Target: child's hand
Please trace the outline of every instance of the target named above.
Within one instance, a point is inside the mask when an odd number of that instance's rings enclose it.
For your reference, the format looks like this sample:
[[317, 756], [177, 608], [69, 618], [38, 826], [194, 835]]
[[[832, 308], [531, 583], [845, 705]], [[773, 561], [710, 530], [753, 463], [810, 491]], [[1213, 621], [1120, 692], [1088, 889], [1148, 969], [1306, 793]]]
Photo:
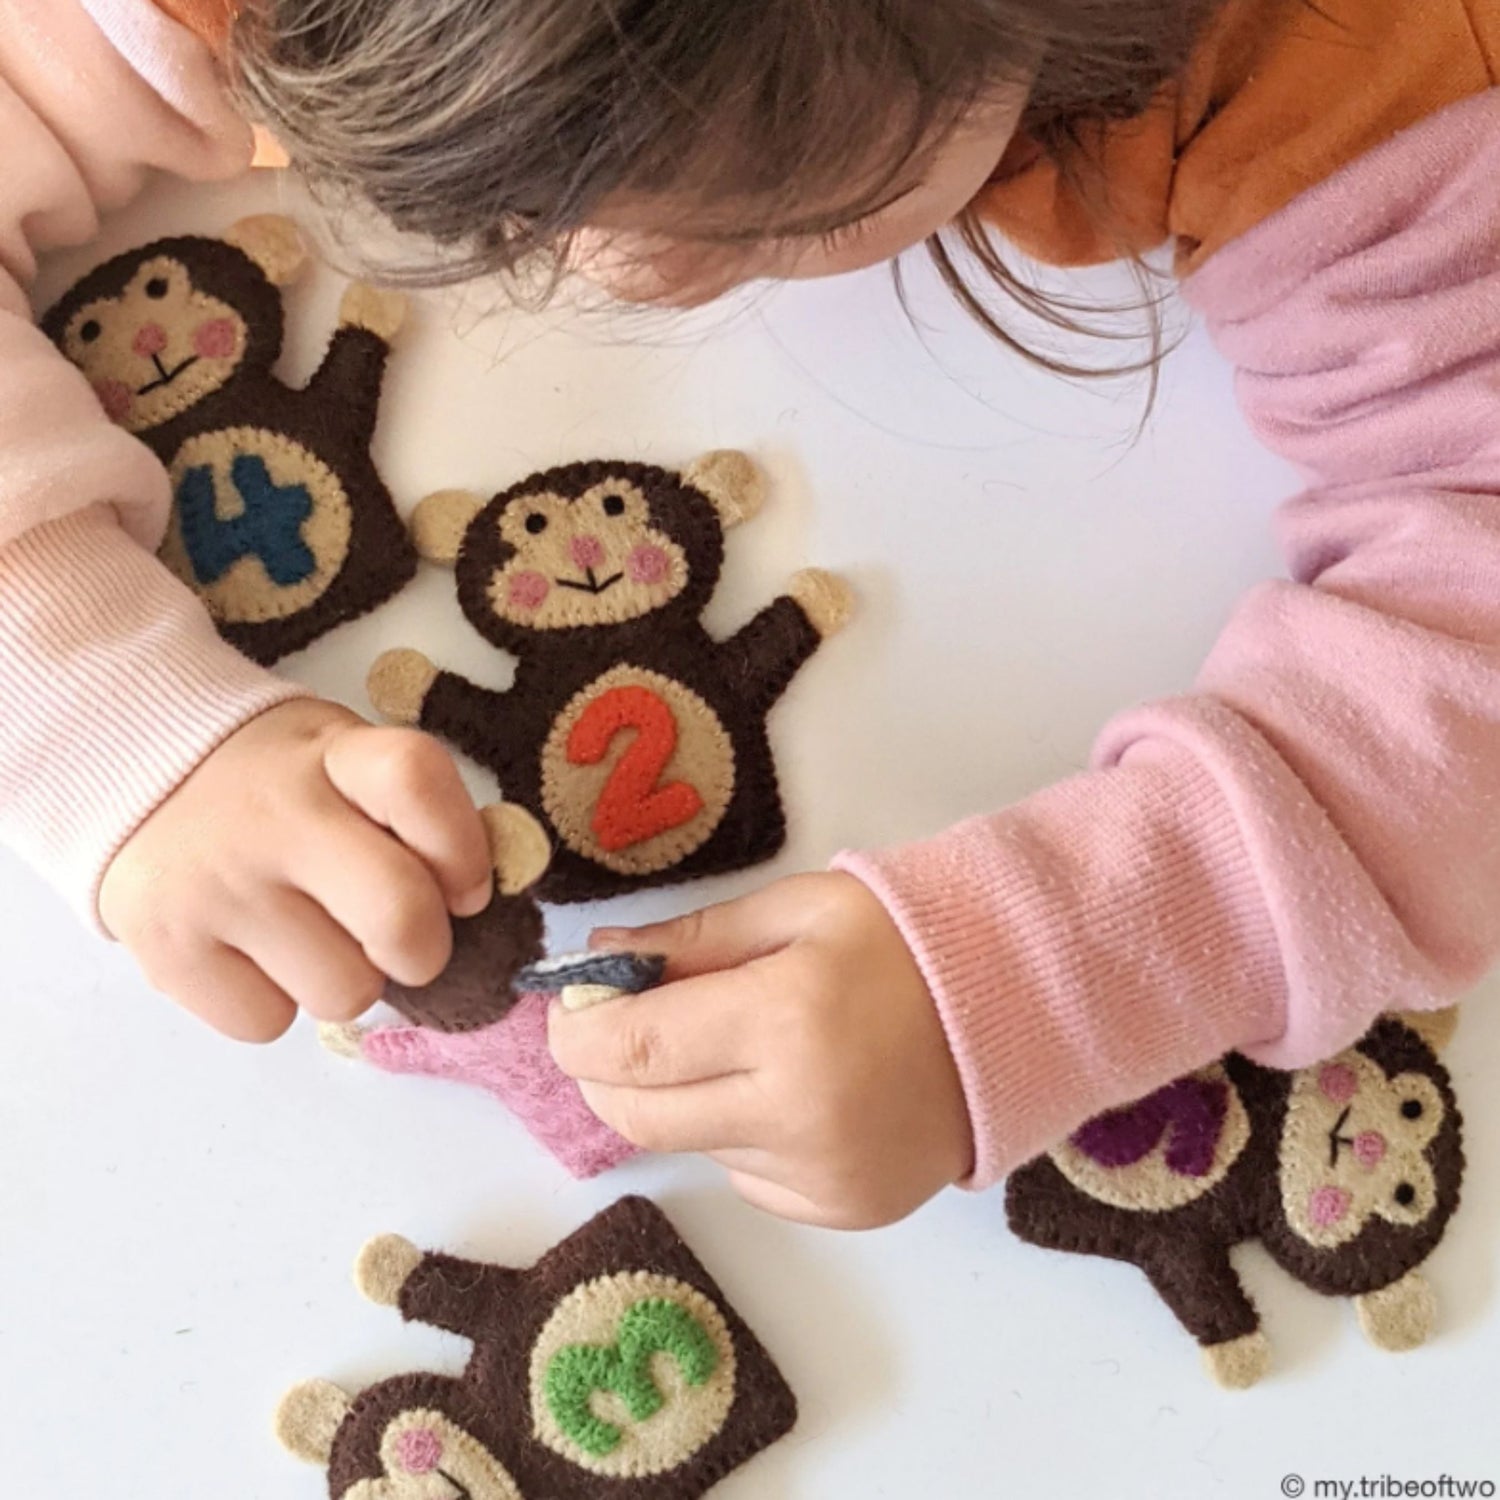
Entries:
[[105, 873], [99, 909], [107, 929], [133, 952], [150, 983], [232, 1038], [268, 1042], [287, 1030], [299, 1006], [324, 1021], [350, 1020], [378, 999], [387, 975], [409, 985], [427, 984], [444, 969], [452, 947], [449, 915], [473, 915], [491, 896], [491, 864], [483, 825], [450, 757], [437, 742], [408, 730], [373, 727], [340, 706], [301, 700], [282, 705], [253, 719], [208, 756], [127, 842]]
[[651, 1151], [705, 1151], [729, 1170], [734, 1187], [747, 1201], [786, 1217], [841, 1228], [875, 1227], [900, 1218], [971, 1169], [973, 1145], [961, 1084], [937, 1012], [906, 943], [876, 898], [852, 875], [818, 874], [781, 881], [757, 894], [653, 928], [596, 932], [595, 945], [666, 953], [672, 982], [657, 990], [570, 1014], [554, 1007], [550, 1033], [554, 1058], [579, 1082], [592, 1109], [626, 1138]]

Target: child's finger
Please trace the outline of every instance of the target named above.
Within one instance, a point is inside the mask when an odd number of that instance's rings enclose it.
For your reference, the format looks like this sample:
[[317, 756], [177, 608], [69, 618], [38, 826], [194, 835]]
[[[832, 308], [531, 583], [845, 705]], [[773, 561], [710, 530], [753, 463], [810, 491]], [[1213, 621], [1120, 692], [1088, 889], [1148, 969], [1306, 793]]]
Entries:
[[703, 1082], [740, 1073], [757, 1064], [755, 1011], [764, 1005], [767, 981], [763, 966], [755, 965], [685, 980], [581, 1010], [554, 1006], [549, 1016], [549, 1044], [556, 1064], [574, 1079], [613, 1086], [652, 1089]]
[[780, 950], [801, 933], [803, 922], [798, 896], [798, 880], [778, 881], [748, 896], [691, 912], [676, 919], [639, 928], [600, 928], [591, 935], [591, 947], [661, 953], [667, 957], [669, 978], [678, 979], [730, 969]]
[[760, 1103], [742, 1074], [737, 1077], [662, 1089], [638, 1089], [585, 1082], [579, 1086], [585, 1101], [598, 1118], [630, 1142], [647, 1151], [659, 1153], [708, 1152], [742, 1146], [765, 1134]]
[[442, 893], [429, 867], [406, 847], [361, 818], [350, 815], [333, 836], [310, 840], [296, 851], [296, 884], [358, 943], [375, 969], [405, 985], [427, 985], [445, 969], [452, 952], [452, 927]]
[[246, 956], [223, 944], [213, 944], [192, 961], [163, 976], [151, 975], [152, 982], [171, 995], [180, 1005], [231, 1039], [252, 1043], [268, 1043], [277, 1039], [292, 1025], [298, 1011], [295, 1003]]
[[328, 778], [341, 795], [373, 822], [389, 830], [431, 869], [451, 910], [459, 916], [475, 915], [490, 898], [492, 873], [488, 841], [478, 811], [463, 784], [452, 756], [434, 738], [408, 729], [363, 727], [334, 739], [324, 759]]
[[351, 1021], [380, 999], [386, 977], [371, 963], [356, 941], [315, 902], [298, 891], [284, 890], [267, 907], [244, 914], [243, 923], [227, 922], [224, 934], [277, 986], [314, 1017], [329, 1022]]

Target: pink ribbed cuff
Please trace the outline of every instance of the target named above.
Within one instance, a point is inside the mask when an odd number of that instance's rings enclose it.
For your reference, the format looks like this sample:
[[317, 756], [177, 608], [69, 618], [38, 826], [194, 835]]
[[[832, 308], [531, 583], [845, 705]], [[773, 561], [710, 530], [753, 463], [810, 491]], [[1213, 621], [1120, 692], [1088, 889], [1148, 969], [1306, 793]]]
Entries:
[[1095, 1113], [1130, 1101], [1233, 1048], [1277, 1035], [1282, 1023], [1284, 984], [1275, 936], [1233, 817], [1213, 779], [1185, 753], [1164, 749], [1144, 762], [1073, 777], [994, 817], [970, 820], [930, 840], [878, 853], [841, 853], [834, 865], [860, 878], [885, 905], [916, 958], [937, 1005], [962, 1083], [975, 1136], [975, 1162], [967, 1186], [983, 1189], [1062, 1138]]
[[122, 532], [109, 506], [98, 506], [37, 527], [0, 550], [0, 836], [58, 887], [98, 927], [98, 886], [115, 853], [141, 823], [220, 742], [255, 715], [308, 691], [256, 667], [221, 640], [196, 596]]

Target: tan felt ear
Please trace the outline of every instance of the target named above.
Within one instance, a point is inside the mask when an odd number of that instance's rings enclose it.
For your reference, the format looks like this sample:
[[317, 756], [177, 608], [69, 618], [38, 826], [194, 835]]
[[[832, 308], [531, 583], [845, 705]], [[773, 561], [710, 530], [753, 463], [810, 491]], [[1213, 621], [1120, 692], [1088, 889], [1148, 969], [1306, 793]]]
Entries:
[[468, 491], [455, 489], [436, 492], [424, 498], [415, 508], [409, 521], [409, 530], [419, 555], [429, 561], [450, 566], [456, 562], [467, 529], [486, 503], [482, 498]]
[[284, 1395], [274, 1414], [273, 1429], [278, 1440], [291, 1454], [309, 1463], [326, 1466], [330, 1457], [335, 1437], [350, 1408], [349, 1398], [339, 1387], [325, 1380], [316, 1379], [301, 1382]]
[[706, 495], [714, 505], [723, 526], [728, 529], [747, 521], [759, 511], [765, 499], [766, 483], [763, 473], [748, 455], [738, 450], [715, 450], [697, 459], [682, 471], [683, 480]]
[[528, 812], [518, 805], [500, 803], [481, 809], [481, 815], [489, 840], [492, 861], [500, 894], [510, 896], [519, 895], [536, 883], [546, 871], [552, 855], [551, 843], [543, 826]]
[[1393, 1013], [1393, 1018], [1421, 1036], [1435, 1054], [1440, 1054], [1447, 1048], [1457, 1029], [1461, 1008], [1456, 1005], [1439, 1010], [1403, 1012]]
[[1204, 1346], [1202, 1350], [1203, 1362], [1212, 1379], [1223, 1388], [1234, 1390], [1247, 1389], [1258, 1383], [1266, 1374], [1270, 1363], [1270, 1345], [1263, 1332], [1259, 1331], [1217, 1344]]
[[411, 649], [397, 649], [383, 652], [372, 665], [366, 679], [367, 695], [378, 714], [394, 723], [412, 726], [420, 721], [423, 704], [438, 674], [437, 668], [421, 653]]
[[242, 251], [253, 260], [273, 285], [284, 285], [296, 278], [308, 260], [307, 249], [294, 223], [288, 218], [278, 215], [258, 215], [241, 219], [222, 236], [224, 240]]
[[1431, 1336], [1436, 1324], [1436, 1298], [1432, 1288], [1420, 1272], [1412, 1271], [1393, 1284], [1355, 1299], [1357, 1315], [1366, 1337], [1376, 1347], [1393, 1352], [1409, 1351], [1425, 1343]]
[[356, 1287], [367, 1300], [382, 1306], [396, 1306], [403, 1286], [422, 1260], [422, 1252], [404, 1237], [394, 1234], [385, 1234], [372, 1239], [360, 1251], [355, 1263], [353, 1275]]

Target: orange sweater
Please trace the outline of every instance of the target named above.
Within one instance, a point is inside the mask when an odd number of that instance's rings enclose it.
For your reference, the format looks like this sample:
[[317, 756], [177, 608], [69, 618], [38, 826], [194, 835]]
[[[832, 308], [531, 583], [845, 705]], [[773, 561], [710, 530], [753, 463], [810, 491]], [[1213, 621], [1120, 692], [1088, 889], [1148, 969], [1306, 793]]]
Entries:
[[1030, 255], [1059, 265], [1101, 262], [1175, 241], [1180, 271], [1195, 270], [1208, 256], [1340, 168], [1424, 117], [1496, 83], [1500, 63], [1500, 0], [1319, 0], [1316, 10], [1305, 0], [1231, 0], [1182, 75], [1166, 86], [1144, 116], [1087, 133], [1083, 147], [1107, 196], [1108, 212], [1102, 224], [1031, 141], [1014, 141], [977, 205], [988, 222]]
[[217, 50], [221, 48], [237, 15], [242, 8], [242, 0], [155, 0], [157, 8], [196, 33]]

